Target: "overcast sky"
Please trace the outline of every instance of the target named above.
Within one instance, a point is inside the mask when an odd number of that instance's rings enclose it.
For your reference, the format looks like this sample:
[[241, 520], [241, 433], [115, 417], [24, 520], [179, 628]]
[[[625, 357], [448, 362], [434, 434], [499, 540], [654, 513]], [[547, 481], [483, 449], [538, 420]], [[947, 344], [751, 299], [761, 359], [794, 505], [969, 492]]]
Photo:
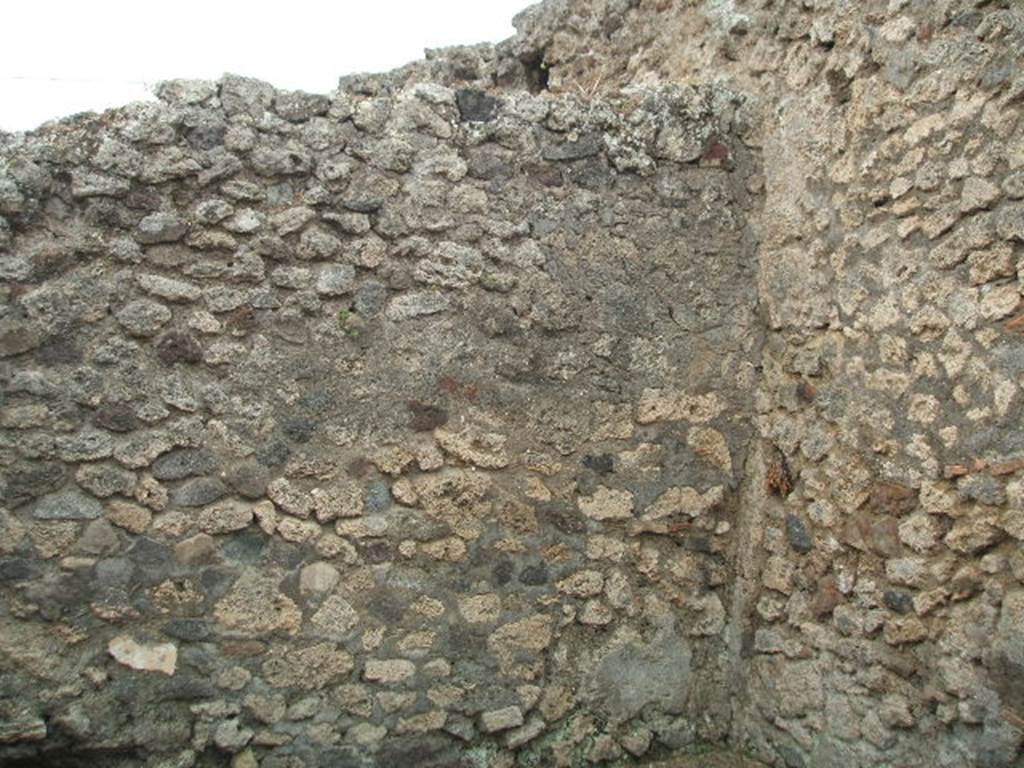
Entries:
[[336, 0], [332, 3], [315, 0], [289, 0], [267, 3], [232, 0], [179, 0], [157, 3], [135, 0], [13, 0], [3, 4], [3, 40], [0, 44], [0, 128], [10, 131], [30, 129], [47, 120], [89, 110], [98, 110], [146, 98], [153, 83], [175, 77], [215, 79], [226, 71], [260, 78], [282, 88], [326, 92], [334, 88], [340, 75], [354, 72], [385, 71], [422, 57], [423, 49], [504, 39], [514, 33], [510, 19], [532, 0]]

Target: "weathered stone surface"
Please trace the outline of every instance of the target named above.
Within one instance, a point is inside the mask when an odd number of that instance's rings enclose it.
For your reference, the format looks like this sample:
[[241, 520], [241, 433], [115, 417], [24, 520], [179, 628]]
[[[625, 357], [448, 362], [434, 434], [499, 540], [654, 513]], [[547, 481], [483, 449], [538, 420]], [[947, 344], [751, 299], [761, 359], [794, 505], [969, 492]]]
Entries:
[[215, 730], [213, 739], [216, 746], [222, 750], [232, 753], [236, 753], [243, 749], [252, 739], [255, 734], [252, 730], [241, 727], [237, 719], [232, 718], [221, 723]]
[[329, 643], [323, 643], [296, 649], [273, 648], [262, 667], [263, 676], [271, 686], [277, 688], [297, 688], [303, 690], [318, 690], [335, 680], [349, 673], [353, 667], [353, 661], [351, 655]]
[[136, 477], [134, 473], [120, 468], [113, 464], [83, 464], [74, 476], [78, 485], [98, 497], [105, 498], [118, 494], [125, 496], [131, 495], [136, 483]]
[[494, 119], [497, 113], [499, 105], [498, 100], [482, 91], [470, 89], [462, 89], [455, 94], [459, 111], [462, 120], [476, 122], [488, 122]]
[[277, 507], [287, 514], [302, 518], [309, 517], [314, 507], [314, 498], [311, 493], [305, 493], [285, 478], [279, 478], [268, 485], [267, 494]]
[[202, 532], [213, 535], [221, 535], [245, 529], [253, 522], [253, 511], [250, 505], [234, 501], [229, 501], [206, 507], [200, 511], [196, 521], [197, 526]]
[[186, 481], [171, 493], [171, 500], [173, 504], [185, 507], [196, 507], [208, 505], [226, 495], [228, 490], [224, 483], [217, 477], [201, 477]]
[[518, 706], [511, 706], [500, 709], [483, 712], [480, 717], [480, 722], [481, 730], [486, 733], [492, 733], [507, 730], [521, 726], [524, 722], [522, 712]]
[[[165, 366], [171, 367], [178, 363], [183, 363], [189, 365], [196, 365], [207, 360], [207, 356], [201, 341], [190, 333], [174, 331], [163, 334], [157, 341], [155, 347], [158, 360]], [[229, 319], [229, 325], [233, 331], [240, 329], [244, 332], [248, 329], [247, 315], [244, 309], [238, 314]], [[209, 350], [209, 356], [211, 364], [218, 364], [215, 359], [218, 354], [218, 349], [216, 345], [212, 345]], [[178, 403], [169, 400], [172, 405], [181, 406], [183, 410], [192, 410], [192, 401], [185, 401]], [[237, 320], [237, 324], [230, 322]]]
[[39, 718], [22, 718], [18, 719], [0, 721], [0, 744], [15, 744], [23, 742], [36, 742], [44, 740], [48, 734], [48, 729], [45, 721]]
[[150, 468], [153, 477], [159, 480], [178, 480], [195, 476], [208, 474], [216, 470], [218, 463], [216, 456], [210, 450], [186, 448], [179, 448], [162, 455], [155, 460]]
[[498, 658], [501, 665], [506, 668], [511, 665], [517, 654], [524, 652], [536, 653], [548, 648], [553, 638], [550, 618], [542, 614], [536, 614], [525, 619], [501, 626], [488, 637], [487, 646]]
[[396, 297], [389, 302], [386, 311], [387, 317], [394, 321], [401, 321], [442, 312], [452, 306], [449, 298], [439, 291], [424, 291], [415, 293], [411, 293]]
[[154, 274], [142, 274], [137, 277], [137, 283], [142, 290], [149, 294], [168, 301], [177, 302], [188, 302], [195, 301], [200, 298], [201, 294], [199, 287], [189, 282], [166, 277]]
[[267, 469], [256, 462], [243, 462], [230, 467], [224, 474], [224, 479], [236, 493], [248, 499], [259, 499], [265, 496], [267, 491], [268, 477]]
[[302, 613], [294, 602], [279, 591], [278, 585], [280, 578], [273, 575], [247, 571], [238, 580], [227, 594], [217, 604], [213, 614], [217, 621], [227, 629], [242, 632], [250, 636], [259, 636], [276, 632], [294, 634], [301, 624]]
[[510, 461], [505, 447], [507, 439], [504, 435], [484, 432], [472, 429], [457, 433], [446, 429], [436, 429], [434, 433], [437, 441], [443, 450], [465, 463], [487, 469], [500, 469], [508, 466]]
[[212, 561], [217, 553], [217, 546], [215, 541], [209, 534], [202, 533], [179, 541], [175, 546], [175, 556], [178, 561], [186, 566]]
[[328, 592], [337, 584], [341, 577], [337, 569], [328, 562], [317, 562], [303, 567], [300, 576], [300, 588], [302, 592], [314, 594]]
[[138, 226], [136, 236], [140, 243], [153, 244], [178, 241], [183, 237], [188, 229], [187, 224], [175, 212], [156, 212], [144, 217]]
[[594, 697], [599, 712], [618, 721], [625, 721], [636, 715], [648, 705], [655, 704], [665, 712], [681, 712], [687, 697], [687, 690], [693, 672], [691, 668], [692, 652], [688, 643], [683, 639], [671, 633], [666, 633], [648, 643], [635, 642], [607, 652], [591, 674], [589, 695]]
[[556, 586], [559, 591], [572, 597], [583, 598], [591, 597], [601, 594], [604, 588], [604, 576], [600, 571], [592, 570], [584, 570], [576, 573], [558, 582]]
[[349, 293], [355, 288], [355, 270], [353, 266], [348, 264], [339, 264], [322, 267], [317, 277], [316, 284], [316, 289], [319, 294], [327, 296], [337, 296]]
[[791, 547], [796, 551], [802, 553], [810, 552], [813, 548], [813, 540], [808, 531], [806, 526], [802, 520], [795, 515], [788, 514], [785, 521], [787, 538]]
[[22, 354], [39, 347], [42, 342], [42, 335], [39, 329], [28, 323], [23, 322], [13, 318], [0, 318], [0, 357], [10, 357]]
[[360, 622], [360, 615], [353, 607], [350, 602], [340, 595], [335, 594], [327, 597], [309, 621], [321, 636], [337, 640], [344, 639]]
[[118, 312], [116, 316], [117, 320], [126, 331], [134, 336], [147, 337], [155, 335], [172, 317], [171, 311], [165, 306], [149, 300], [139, 300], [130, 303]]
[[100, 502], [76, 491], [65, 491], [46, 496], [39, 500], [33, 514], [37, 519], [46, 520], [89, 520], [101, 517], [103, 513], [103, 507]]

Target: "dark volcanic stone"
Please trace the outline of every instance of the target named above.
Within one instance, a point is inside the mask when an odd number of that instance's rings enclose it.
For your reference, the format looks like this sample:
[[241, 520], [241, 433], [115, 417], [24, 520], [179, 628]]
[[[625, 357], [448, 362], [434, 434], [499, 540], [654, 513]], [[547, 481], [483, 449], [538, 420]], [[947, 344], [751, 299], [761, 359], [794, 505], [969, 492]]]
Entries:
[[37, 519], [50, 520], [91, 520], [101, 517], [103, 513], [103, 505], [92, 497], [81, 493], [76, 490], [66, 490], [45, 497], [40, 500], [34, 511], [34, 515]]
[[258, 562], [263, 554], [267, 538], [260, 533], [253, 531], [243, 531], [234, 535], [226, 540], [223, 547], [223, 554], [228, 560], [251, 564]]
[[537, 512], [542, 522], [552, 524], [561, 532], [567, 534], [578, 534], [586, 531], [586, 522], [575, 509], [562, 502], [548, 502], [538, 505]]
[[414, 431], [430, 431], [447, 423], [449, 417], [447, 411], [439, 406], [429, 404], [414, 400], [408, 402], [407, 406], [411, 415], [408, 427]]
[[4, 503], [13, 508], [58, 489], [64, 484], [66, 472], [63, 464], [55, 462], [34, 463], [30, 462], [22, 462], [13, 465], [4, 472], [6, 487], [4, 495]]
[[366, 562], [370, 564], [379, 564], [387, 562], [395, 557], [393, 547], [386, 542], [382, 541], [374, 541], [360, 546], [358, 550]]
[[406, 610], [405, 602], [400, 595], [385, 588], [378, 588], [369, 595], [366, 606], [370, 614], [382, 621], [389, 624], [394, 624], [402, 620]]
[[236, 578], [237, 574], [232, 570], [226, 568], [216, 567], [208, 567], [203, 570], [200, 579], [200, 583], [204, 591], [212, 595], [220, 595], [227, 591]]
[[309, 442], [312, 437], [317, 425], [313, 419], [301, 416], [285, 418], [281, 422], [281, 429], [284, 435], [290, 440], [297, 443], [304, 443]]
[[160, 361], [166, 365], [172, 365], [179, 362], [189, 364], [202, 363], [203, 355], [202, 347], [196, 338], [188, 334], [179, 332], [169, 332], [160, 338], [156, 345], [157, 355]]
[[541, 563], [524, 567], [518, 576], [519, 580], [523, 585], [530, 586], [541, 586], [548, 583], [550, 576], [546, 563]]
[[116, 403], [109, 403], [100, 407], [94, 417], [94, 423], [98, 426], [113, 432], [128, 432], [137, 428], [140, 422], [130, 407], [124, 404]]
[[367, 318], [375, 317], [383, 310], [388, 298], [388, 289], [384, 284], [378, 281], [368, 281], [358, 287], [355, 295], [354, 306], [355, 311], [360, 317]]
[[802, 553], [810, 552], [813, 548], [813, 541], [803, 521], [795, 515], [791, 514], [787, 514], [785, 523], [787, 538], [791, 547], [796, 551]]
[[594, 132], [583, 133], [576, 141], [560, 141], [554, 138], [544, 143], [542, 150], [542, 155], [545, 160], [563, 161], [576, 160], [593, 156], [599, 153], [603, 145], [600, 133]]
[[584, 457], [583, 462], [584, 466], [600, 475], [606, 475], [614, 471], [614, 462], [613, 457], [609, 454], [600, 454], [598, 455], [588, 455]]
[[216, 469], [218, 465], [217, 457], [211, 452], [205, 449], [179, 448], [170, 451], [158, 457], [154, 462], [151, 468], [152, 475], [159, 480], [176, 480], [208, 474]]
[[453, 712], [447, 719], [444, 729], [445, 732], [467, 743], [473, 741], [477, 734], [477, 732], [472, 720], [465, 716]]
[[439, 768], [444, 765], [448, 768], [461, 767], [452, 741], [448, 738], [438, 735], [425, 735], [427, 736], [404, 737], [390, 739], [384, 742], [378, 755], [379, 764], [391, 768]]
[[495, 585], [499, 586], [503, 586], [509, 583], [513, 576], [515, 569], [514, 564], [508, 560], [502, 560], [495, 564], [492, 569], [492, 580]]
[[232, 467], [227, 471], [225, 479], [234, 491], [245, 498], [252, 499], [258, 499], [265, 496], [269, 478], [266, 468], [254, 462], [243, 462]]
[[103, 559], [97, 562], [94, 573], [96, 582], [100, 587], [107, 588], [125, 587], [134, 579], [135, 567], [130, 559], [123, 557]]
[[191, 675], [183, 677], [180, 673], [168, 681], [159, 681], [158, 687], [156, 691], [156, 700], [161, 701], [195, 701], [214, 697], [217, 693], [217, 688], [208, 678]]
[[224, 322], [225, 329], [235, 336], [243, 336], [253, 331], [257, 326], [257, 319], [254, 310], [248, 306], [242, 306], [228, 314]]
[[175, 560], [173, 552], [170, 547], [147, 537], [138, 537], [128, 552], [128, 557], [135, 562], [145, 580], [154, 583], [161, 581], [171, 573], [175, 566]]
[[255, 455], [258, 462], [263, 465], [269, 467], [281, 466], [287, 461], [291, 454], [291, 450], [285, 442], [281, 440], [276, 440], [259, 449]]
[[986, 475], [969, 475], [957, 480], [957, 492], [963, 500], [976, 501], [982, 504], [992, 506], [999, 506], [1004, 504], [1006, 500], [1005, 487], [996, 479]]
[[0, 561], [0, 582], [23, 581], [33, 578], [36, 574], [35, 566], [30, 561], [20, 558], [2, 558]]
[[82, 358], [82, 353], [76, 342], [77, 336], [70, 332], [66, 334], [47, 338], [35, 353], [38, 361], [47, 365], [72, 364], [80, 362]]
[[515, 167], [512, 161], [506, 156], [482, 147], [470, 153], [467, 159], [470, 176], [480, 179], [489, 180], [499, 180], [508, 179], [515, 175]]
[[535, 163], [524, 166], [527, 176], [544, 187], [555, 187], [562, 186], [564, 182], [563, 174], [561, 169], [554, 165], [549, 163]]
[[172, 502], [178, 506], [191, 507], [204, 506], [218, 500], [228, 493], [228, 489], [222, 481], [213, 477], [201, 477], [186, 482], [177, 488], [172, 494]]
[[369, 514], [373, 514], [385, 511], [392, 505], [392, 499], [388, 483], [384, 481], [378, 481], [369, 485], [366, 492], [364, 500], [364, 511]]
[[209, 628], [205, 620], [199, 619], [177, 619], [169, 622], [162, 627], [162, 632], [169, 637], [188, 642], [199, 642], [206, 639], [210, 634]]
[[488, 95], [482, 91], [471, 89], [458, 90], [456, 96], [457, 104], [460, 112], [461, 120], [465, 122], [488, 122], [493, 120], [496, 116], [500, 103], [497, 99]]
[[20, 323], [14, 320], [6, 320], [0, 323], [0, 357], [5, 357], [18, 355], [35, 348], [41, 343], [41, 337], [38, 330], [28, 325]]
[[911, 595], [903, 591], [891, 590], [886, 590], [883, 595], [883, 603], [890, 609], [899, 614], [905, 614], [913, 610], [913, 599]]
[[213, 149], [223, 144], [224, 139], [226, 132], [226, 125], [222, 124], [210, 124], [206, 125], [200, 125], [190, 130], [187, 135], [187, 141], [192, 148], [198, 151], [204, 151]]

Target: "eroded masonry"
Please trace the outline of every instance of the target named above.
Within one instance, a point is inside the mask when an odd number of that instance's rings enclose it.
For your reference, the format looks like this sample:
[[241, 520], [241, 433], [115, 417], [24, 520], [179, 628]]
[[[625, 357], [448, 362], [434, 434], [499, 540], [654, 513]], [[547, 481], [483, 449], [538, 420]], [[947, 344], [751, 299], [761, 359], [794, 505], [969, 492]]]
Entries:
[[59, 765], [289, 767], [623, 765], [722, 744], [788, 768], [1024, 766], [1024, 440], [1020, 428], [1024, 363], [1024, 15], [1012, 2], [559, 2], [532, 7], [505, 44], [444, 50], [391, 75], [347, 77], [330, 96], [284, 92], [245, 77], [162, 84], [157, 102], [66, 120], [23, 135], [0, 135], [0, 764]]

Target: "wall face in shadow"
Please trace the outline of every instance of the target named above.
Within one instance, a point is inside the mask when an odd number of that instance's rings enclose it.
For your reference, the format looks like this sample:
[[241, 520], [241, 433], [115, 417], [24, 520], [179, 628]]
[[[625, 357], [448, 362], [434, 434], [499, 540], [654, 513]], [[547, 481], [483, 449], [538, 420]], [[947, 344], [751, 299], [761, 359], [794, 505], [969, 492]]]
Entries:
[[218, 84], [174, 83], [162, 87], [163, 102], [65, 122], [5, 141], [0, 168], [2, 511], [0, 515], [0, 757], [53, 762], [100, 749], [129, 765], [187, 765], [229, 759], [241, 765], [509, 765], [520, 759], [567, 766], [725, 740], [732, 723], [733, 654], [727, 641], [741, 477], [753, 434], [753, 397], [760, 346], [754, 237], [747, 224], [760, 189], [754, 159], [736, 135], [745, 102], [722, 88], [664, 89], [612, 100], [492, 93], [421, 83], [399, 88], [347, 87], [329, 97], [275, 92], [260, 82], [228, 77]]

